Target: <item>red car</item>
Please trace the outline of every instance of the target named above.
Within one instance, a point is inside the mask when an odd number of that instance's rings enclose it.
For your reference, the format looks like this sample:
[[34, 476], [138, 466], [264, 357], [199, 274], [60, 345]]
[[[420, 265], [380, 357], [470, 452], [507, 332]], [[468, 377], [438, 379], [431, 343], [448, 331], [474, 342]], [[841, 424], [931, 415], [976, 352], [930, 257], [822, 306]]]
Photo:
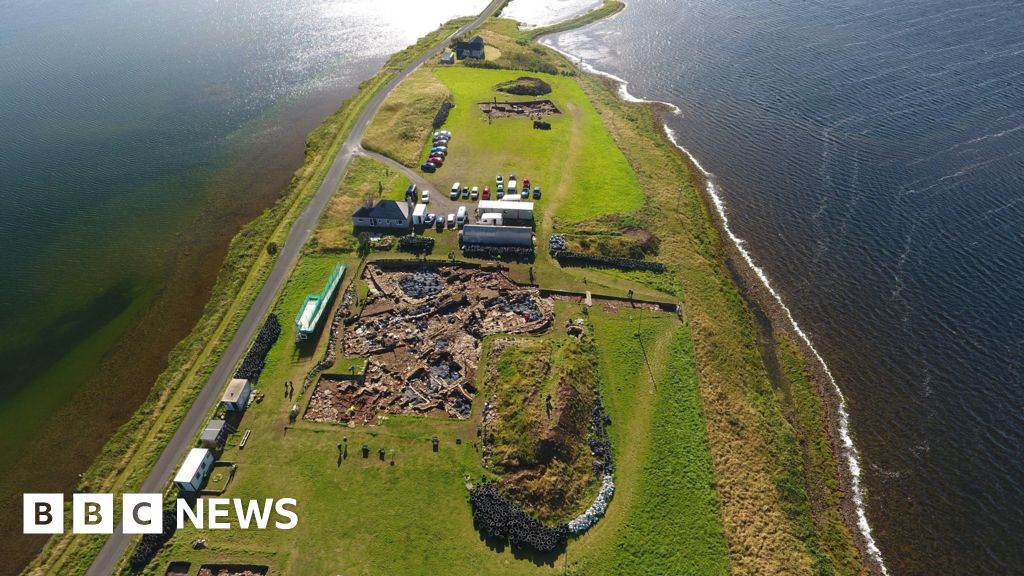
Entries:
[[530, 179], [527, 177], [523, 179], [523, 184], [524, 188], [529, 189], [530, 187]]
[[428, 162], [433, 163], [437, 166], [439, 166], [443, 165], [444, 160], [442, 157], [436, 156], [430, 156], [432, 157], [428, 158]]
[[481, 196], [483, 200], [489, 200], [490, 198], [490, 191], [489, 186], [484, 186], [483, 190], [482, 191], [482, 196]]

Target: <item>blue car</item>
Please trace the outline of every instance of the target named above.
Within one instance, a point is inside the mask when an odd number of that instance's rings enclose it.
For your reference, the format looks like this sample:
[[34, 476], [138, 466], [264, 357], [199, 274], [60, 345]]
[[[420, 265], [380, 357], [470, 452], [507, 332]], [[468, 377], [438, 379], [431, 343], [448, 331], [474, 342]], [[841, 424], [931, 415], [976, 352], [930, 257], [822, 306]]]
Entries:
[[540, 199], [541, 197], [541, 190], [539, 186], [535, 186], [533, 192], [533, 198], [536, 199]]
[[422, 172], [432, 173], [436, 171], [437, 166], [431, 162], [427, 162], [422, 164], [420, 168]]

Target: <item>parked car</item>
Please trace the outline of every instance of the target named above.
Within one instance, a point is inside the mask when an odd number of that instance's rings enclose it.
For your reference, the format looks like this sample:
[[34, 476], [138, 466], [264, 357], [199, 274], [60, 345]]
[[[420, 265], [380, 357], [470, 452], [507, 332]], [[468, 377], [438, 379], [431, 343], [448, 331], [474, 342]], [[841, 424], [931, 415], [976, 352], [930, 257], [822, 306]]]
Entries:
[[498, 174], [495, 180], [498, 186], [501, 186], [503, 181], [503, 176], [500, 174]]
[[473, 186], [475, 187], [472, 187], [470, 196], [472, 200], [478, 200], [479, 196], [479, 190], [477, 186]]
[[455, 226], [455, 215], [450, 213], [447, 216], [447, 224], [448, 228], [454, 228]]
[[450, 138], [451, 136], [451, 132], [446, 130], [438, 130], [433, 133], [434, 138], [441, 137]]
[[458, 198], [461, 187], [460, 182], [455, 182], [451, 188], [450, 194], [450, 198], [454, 200]]
[[535, 186], [533, 192], [533, 198], [536, 199], [540, 199], [541, 197], [541, 189], [539, 186]]
[[424, 224], [428, 227], [433, 226], [436, 220], [436, 214], [432, 213], [428, 213], [425, 219]]
[[528, 188], [529, 188], [531, 183], [529, 178], [527, 177], [526, 176], [523, 180], [523, 185]]
[[513, 173], [509, 175], [509, 180], [516, 180], [517, 178], [515, 174]]
[[458, 209], [456, 218], [457, 224], [460, 228], [466, 224], [467, 218], [467, 211], [465, 206], [460, 206]]
[[421, 171], [429, 173], [432, 173], [436, 171], [437, 165], [433, 163], [428, 161], [420, 166]]
[[407, 189], [406, 192], [407, 195], [411, 195], [415, 196], [416, 192], [417, 192], [417, 188], [416, 184], [410, 184]]
[[501, 200], [504, 196], [504, 190], [500, 188], [499, 187], [496, 191], [496, 199]]
[[490, 198], [490, 190], [489, 186], [484, 186], [483, 190], [482, 191], [482, 196], [481, 196], [483, 200], [489, 200]]
[[431, 148], [430, 153], [432, 155], [447, 155], [447, 147], [443, 146], [435, 146]]
[[462, 189], [462, 198], [464, 199], [468, 199], [470, 195], [470, 188], [465, 186]]
[[523, 199], [528, 199], [530, 195], [530, 191], [529, 188], [524, 187], [522, 191], [521, 192], [520, 197]]
[[430, 156], [432, 157], [428, 158], [428, 162], [434, 163], [436, 167], [439, 167], [443, 165], [444, 161], [444, 159], [440, 157], [434, 156]]
[[445, 224], [445, 220], [444, 215], [438, 215], [435, 221], [435, 227], [438, 232], [443, 231]]
[[421, 201], [424, 205], [429, 203], [429, 191], [425, 190], [421, 192]]
[[448, 141], [444, 139], [436, 139], [438, 140], [433, 140], [431, 146], [434, 147], [442, 147], [442, 146], [447, 148], [448, 144]]

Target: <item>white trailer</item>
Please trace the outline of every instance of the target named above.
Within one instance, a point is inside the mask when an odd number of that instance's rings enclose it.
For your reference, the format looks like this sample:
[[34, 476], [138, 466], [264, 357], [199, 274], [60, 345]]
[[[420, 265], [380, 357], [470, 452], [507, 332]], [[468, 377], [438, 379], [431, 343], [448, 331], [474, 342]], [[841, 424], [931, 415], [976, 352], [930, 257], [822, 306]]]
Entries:
[[481, 215], [479, 220], [479, 224], [487, 225], [500, 226], [503, 224], [503, 218], [501, 213], [485, 213]]

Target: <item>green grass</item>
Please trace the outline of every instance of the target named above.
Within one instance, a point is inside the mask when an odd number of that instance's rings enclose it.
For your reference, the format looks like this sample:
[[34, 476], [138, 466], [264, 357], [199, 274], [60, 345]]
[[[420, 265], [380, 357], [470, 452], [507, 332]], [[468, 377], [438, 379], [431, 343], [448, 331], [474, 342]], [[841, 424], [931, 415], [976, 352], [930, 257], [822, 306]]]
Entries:
[[519, 178], [530, 177], [533, 184], [542, 186], [545, 196], [537, 203], [538, 217], [553, 209], [558, 216], [570, 220], [582, 220], [603, 214], [632, 212], [643, 204], [643, 195], [636, 177], [622, 153], [616, 146], [574, 78], [546, 75], [539, 75], [554, 88], [547, 97], [557, 105], [563, 114], [546, 117], [553, 124], [550, 131], [535, 130], [529, 118], [501, 118], [489, 123], [477, 103], [498, 98], [502, 100], [530, 100], [495, 91], [494, 87], [499, 83], [517, 78], [521, 74], [515, 71], [454, 68], [434, 69], [434, 73], [452, 91], [455, 105], [444, 127], [454, 133], [445, 164], [436, 174], [427, 176], [440, 191], [456, 180], [473, 185], [493, 185], [496, 174], [516, 173]]
[[431, 74], [429, 70], [421, 68], [404, 80], [385, 100], [371, 125], [367, 131], [362, 143], [365, 148], [393, 158], [410, 167], [419, 166], [418, 160], [422, 148], [432, 131], [432, 122], [442, 102], [450, 97], [448, 89]]

